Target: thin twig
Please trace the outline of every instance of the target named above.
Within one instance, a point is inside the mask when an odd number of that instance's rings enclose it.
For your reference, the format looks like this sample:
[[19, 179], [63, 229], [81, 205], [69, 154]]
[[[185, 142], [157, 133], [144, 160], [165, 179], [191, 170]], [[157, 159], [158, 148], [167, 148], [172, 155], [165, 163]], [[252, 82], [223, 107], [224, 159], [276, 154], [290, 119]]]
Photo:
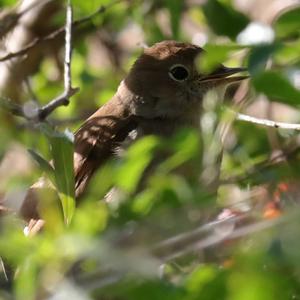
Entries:
[[0, 96], [0, 108], [4, 109], [8, 111], [12, 114], [16, 116], [18, 116], [22, 117], [26, 119], [28, 119], [26, 115], [24, 114], [22, 106], [17, 104], [6, 98], [2, 96]]
[[79, 91], [79, 88], [72, 88], [71, 75], [71, 67], [72, 45], [72, 21], [73, 15], [71, 3], [71, 0], [68, 0], [67, 5], [66, 13], [65, 38], [65, 48], [64, 71], [64, 92], [59, 96], [55, 99], [51, 101], [46, 105], [39, 109], [38, 116], [38, 120], [43, 120], [50, 114], [58, 107], [63, 105], [65, 106], [69, 104], [69, 98]]
[[[56, 38], [65, 31], [65, 27], [62, 27], [58, 29], [45, 36], [41, 37], [35, 39], [26, 46], [23, 48], [15, 52], [11, 52], [1, 57], [0, 58], [0, 62], [6, 61], [16, 57], [24, 55], [33, 48], [40, 43], [52, 40]], [[103, 13], [108, 9], [116, 4], [120, 3], [121, 2], [125, 0], [117, 0], [105, 6], [101, 5], [96, 11], [85, 17], [78, 20], [75, 20], [72, 24], [72, 28], [76, 28], [83, 24], [88, 22], [90, 21], [99, 14]]]
[[65, 51], [64, 72], [64, 86], [66, 91], [68, 91], [72, 89], [71, 78], [71, 64], [72, 46], [71, 48], [72, 42], [72, 27], [73, 15], [71, 3], [71, 0], [68, 0], [67, 4], [66, 17], [66, 23], [65, 32], [66, 30], [65, 39]]
[[236, 116], [236, 120], [249, 122], [252, 123], [259, 125], [281, 129], [294, 130], [300, 130], [300, 124], [288, 123], [282, 122], [278, 122], [267, 119], [258, 118], [243, 114], [239, 113], [237, 113]]
[[[150, 257], [158, 258], [162, 264], [167, 263], [173, 260], [199, 251], [208, 247], [214, 246], [226, 241], [234, 239], [241, 238], [279, 226], [284, 225], [299, 218], [299, 212], [292, 212], [284, 216], [279, 217], [275, 219], [266, 220], [262, 220], [253, 223], [249, 223], [239, 226], [239, 221], [243, 220], [245, 216], [234, 216], [227, 219], [211, 222], [187, 232], [182, 233], [157, 244], [147, 252]], [[78, 286], [86, 291], [92, 292], [96, 288], [100, 289], [116, 283], [123, 279], [127, 272], [123, 270], [111, 270], [104, 274], [103, 269], [103, 265], [101, 265], [100, 269], [96, 268], [92, 273], [85, 274], [76, 279], [75, 281]], [[227, 227], [228, 223], [233, 225], [229, 231], [222, 232], [222, 226]]]
[[157, 244], [151, 249], [151, 253], [159, 257], [164, 263], [175, 257], [179, 256], [188, 249], [193, 249], [196, 243], [198, 248], [200, 242], [203, 249], [209, 246], [214, 245], [227, 238], [232, 232], [227, 233], [229, 234], [217, 234], [216, 231], [219, 228], [225, 227], [229, 224], [233, 225], [232, 226], [232, 230], [234, 230], [237, 223], [249, 218], [249, 212], [238, 216], [234, 215], [222, 220], [216, 220], [200, 226], [193, 230], [179, 234], [163, 241]]
[[5, 265], [1, 257], [0, 258], [0, 268], [3, 274], [5, 281], [7, 281], [8, 283], [9, 279], [6, 271]]
[[[255, 223], [244, 225], [240, 227], [235, 228], [230, 232], [226, 234], [222, 235], [216, 233], [212, 231], [209, 235], [203, 238], [196, 238], [193, 243], [188, 244], [178, 250], [173, 251], [167, 256], [163, 258], [164, 263], [165, 262], [184, 256], [193, 252], [202, 250], [202, 249], [210, 247], [230, 239], [234, 239], [244, 237], [248, 235], [268, 229], [280, 224], [282, 224], [287, 221], [287, 217], [280, 217], [275, 219], [263, 220]], [[228, 221], [224, 219], [225, 226]]]
[[8, 100], [2, 97], [0, 99], [1, 100], [0, 105], [8, 110], [12, 113], [16, 115], [24, 117], [28, 120], [39, 121], [44, 121], [57, 107], [61, 106], [65, 106], [69, 104], [69, 98], [79, 91], [79, 88], [73, 88], [71, 78], [71, 67], [72, 45], [72, 21], [73, 15], [71, 3], [71, 0], [68, 0], [66, 11], [66, 24], [64, 29], [66, 33], [65, 38], [65, 48], [64, 71], [64, 92], [56, 98], [51, 101], [47, 104], [40, 108], [36, 108], [34, 112], [29, 115], [25, 112], [23, 107]]

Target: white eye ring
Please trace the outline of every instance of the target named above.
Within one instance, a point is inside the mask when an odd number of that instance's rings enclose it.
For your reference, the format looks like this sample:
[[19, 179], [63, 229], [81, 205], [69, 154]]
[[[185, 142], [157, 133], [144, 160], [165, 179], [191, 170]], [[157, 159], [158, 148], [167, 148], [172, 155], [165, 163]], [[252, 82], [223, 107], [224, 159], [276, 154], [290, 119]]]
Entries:
[[182, 82], [186, 80], [189, 76], [190, 75], [189, 71], [187, 67], [181, 64], [175, 64], [170, 68], [168, 73], [171, 79], [175, 81]]

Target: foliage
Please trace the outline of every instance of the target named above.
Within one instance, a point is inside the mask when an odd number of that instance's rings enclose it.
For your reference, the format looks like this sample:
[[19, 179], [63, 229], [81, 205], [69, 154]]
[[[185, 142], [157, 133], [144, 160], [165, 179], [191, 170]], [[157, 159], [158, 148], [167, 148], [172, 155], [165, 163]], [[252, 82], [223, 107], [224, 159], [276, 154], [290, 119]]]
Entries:
[[[263, 127], [235, 120], [235, 116], [240, 107], [232, 101], [240, 90], [255, 112], [262, 108], [255, 104], [263, 97], [266, 103], [279, 111], [283, 109], [293, 112], [294, 121], [299, 122], [299, 80], [300, 45], [299, 40], [299, 7], [285, 8], [271, 24], [276, 37], [267, 43], [240, 45], [237, 37], [252, 22], [250, 12], [240, 12], [230, 0], [210, 0], [199, 6], [190, 1], [158, 1], [152, 0], [120, 1], [110, 6], [112, 1], [100, 1], [109, 7], [80, 30], [75, 31], [72, 70], [73, 86], [80, 86], [80, 92], [73, 97], [69, 105], [55, 110], [48, 123], [36, 124], [11, 115], [5, 109], [1, 109], [0, 134], [0, 197], [17, 202], [31, 184], [43, 174], [51, 188], [41, 192], [42, 199], [41, 210], [45, 224], [41, 232], [33, 236], [25, 236], [27, 223], [14, 214], [0, 214], [0, 255], [3, 264], [0, 299], [184, 299], [188, 300], [201, 299], [239, 300], [298, 299], [300, 295], [299, 235], [298, 194], [293, 193], [299, 179], [299, 137], [297, 132]], [[201, 119], [202, 134], [186, 129], [165, 141], [150, 135], [133, 144], [122, 158], [109, 160], [94, 176], [83, 199], [75, 206], [75, 197], [73, 163], [73, 138], [72, 133], [92, 111], [109, 100], [140, 51], [137, 47], [129, 44], [132, 32], [144, 35], [145, 42], [153, 43], [165, 38], [191, 41], [191, 33], [186, 29], [189, 22], [208, 35], [210, 41], [204, 47], [207, 52], [200, 58], [199, 67], [203, 73], [212, 71], [220, 62], [226, 65], [247, 66], [251, 75], [250, 88], [234, 86], [226, 91], [224, 104], [220, 102], [220, 95], [213, 91], [205, 96]], [[31, 86], [41, 106], [58, 95], [63, 88], [60, 64], [61, 49], [57, 53], [43, 57], [40, 67], [35, 70], [30, 79]], [[82, 18], [98, 9], [99, 1], [79, 1], [73, 0], [75, 18]], [[168, 158], [162, 161], [146, 182], [143, 177], [155, 153], [168, 153]], [[119, 195], [118, 201], [106, 202], [102, 199], [113, 187]], [[22, 87], [22, 96], [19, 102], [28, 103], [34, 95]], [[219, 214], [223, 208], [229, 209], [232, 219], [227, 220]], [[64, 10], [62, 6], [56, 17], [62, 27]], [[187, 168], [186, 176], [180, 176], [174, 171], [182, 167]], [[0, 7], [13, 5], [15, 1], [0, 1]], [[13, 152], [15, 145], [29, 151]], [[9, 108], [7, 102], [1, 100], [0, 107]], [[284, 206], [284, 211], [276, 210], [276, 205]], [[230, 127], [228, 134], [224, 135], [225, 126]], [[278, 155], [279, 149], [287, 155]], [[220, 140], [226, 136], [224, 146]]]

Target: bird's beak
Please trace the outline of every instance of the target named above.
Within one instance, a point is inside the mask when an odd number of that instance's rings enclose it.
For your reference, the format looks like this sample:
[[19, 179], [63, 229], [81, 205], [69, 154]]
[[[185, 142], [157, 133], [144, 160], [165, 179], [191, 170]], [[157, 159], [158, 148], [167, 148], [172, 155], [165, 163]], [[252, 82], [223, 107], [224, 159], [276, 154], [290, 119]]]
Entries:
[[236, 82], [249, 78], [249, 75], [231, 76], [232, 75], [247, 71], [247, 68], [230, 68], [223, 66], [222, 66], [212, 73], [201, 77], [199, 79], [201, 83], [211, 83], [216, 85], [230, 83]]

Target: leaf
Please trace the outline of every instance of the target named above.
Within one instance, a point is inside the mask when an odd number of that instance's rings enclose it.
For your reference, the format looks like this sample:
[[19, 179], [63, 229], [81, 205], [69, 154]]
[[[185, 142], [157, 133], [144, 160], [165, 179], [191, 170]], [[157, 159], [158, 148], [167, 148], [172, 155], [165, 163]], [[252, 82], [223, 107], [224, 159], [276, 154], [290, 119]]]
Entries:
[[253, 75], [263, 70], [268, 60], [272, 54], [273, 54], [283, 46], [279, 44], [264, 44], [266, 45], [261, 45], [253, 47], [251, 50], [249, 57], [248, 68], [249, 72]]
[[280, 74], [273, 71], [265, 71], [267, 72], [261, 73], [253, 78], [253, 82], [255, 89], [259, 92], [263, 93], [272, 100], [278, 101], [289, 105], [298, 106], [300, 103], [300, 91], [295, 88], [288, 80], [287, 78]]
[[152, 158], [152, 153], [155, 148], [158, 144], [158, 140], [153, 136], [148, 136], [136, 142], [129, 148], [127, 154], [126, 152], [126, 157], [125, 162], [118, 172], [117, 177], [117, 184], [129, 193], [134, 191], [145, 169], [149, 164]]
[[41, 129], [46, 135], [50, 143], [53, 162], [54, 168], [56, 187], [57, 187], [59, 196], [62, 204], [64, 219], [66, 224], [69, 225], [75, 210], [75, 181], [74, 176], [73, 155], [74, 151], [73, 138], [72, 133], [67, 130], [63, 133], [55, 131], [49, 126], [42, 124]]
[[180, 1], [166, 0], [166, 4], [168, 8], [170, 16], [172, 33], [172, 38], [176, 40], [179, 39], [180, 35], [179, 28], [180, 30], [180, 21], [183, 3], [183, 1]]
[[[168, 145], [172, 147], [172, 150], [175, 150], [173, 154], [171, 155], [164, 161], [160, 164], [159, 169], [167, 173], [170, 172], [183, 164], [188, 161], [196, 159], [200, 155], [201, 157], [201, 149], [199, 137], [198, 133], [192, 130], [183, 130], [179, 131], [173, 139], [168, 141]], [[193, 169], [199, 170], [198, 169], [200, 166], [200, 162], [198, 166], [193, 164]]]
[[32, 149], [28, 149], [28, 151], [32, 157], [38, 164], [42, 170], [46, 173], [53, 184], [55, 183], [55, 171], [48, 161], [44, 158], [38, 153]]
[[300, 8], [299, 6], [291, 10], [285, 12], [277, 18], [277, 19], [274, 25], [275, 31], [278, 37], [281, 38], [286, 38], [290, 36], [297, 35], [300, 33]]
[[202, 7], [205, 16], [209, 25], [214, 32], [219, 35], [224, 35], [229, 37], [233, 39], [246, 27], [250, 20], [243, 14], [235, 10], [230, 6], [223, 3], [217, 0], [208, 0]]
[[0, 108], [8, 111], [15, 115], [22, 116], [23, 110], [22, 112], [22, 107], [8, 99], [2, 96], [0, 96]]
[[5, 6], [11, 6], [16, 4], [18, 2], [15, 0], [0, 0], [0, 7], [3, 8]]
[[279, 64], [284, 66], [289, 65], [294, 65], [295, 63], [296, 62], [300, 60], [300, 40], [295, 41], [288, 43], [286, 43], [280, 47], [280, 48], [275, 54], [275, 64]]
[[243, 49], [246, 47], [235, 44], [217, 45], [208, 44], [204, 47], [205, 51], [198, 59], [199, 71], [199, 72], [203, 74], [204, 73], [209, 73], [214, 70], [214, 68], [227, 59], [233, 50], [234, 51]]

